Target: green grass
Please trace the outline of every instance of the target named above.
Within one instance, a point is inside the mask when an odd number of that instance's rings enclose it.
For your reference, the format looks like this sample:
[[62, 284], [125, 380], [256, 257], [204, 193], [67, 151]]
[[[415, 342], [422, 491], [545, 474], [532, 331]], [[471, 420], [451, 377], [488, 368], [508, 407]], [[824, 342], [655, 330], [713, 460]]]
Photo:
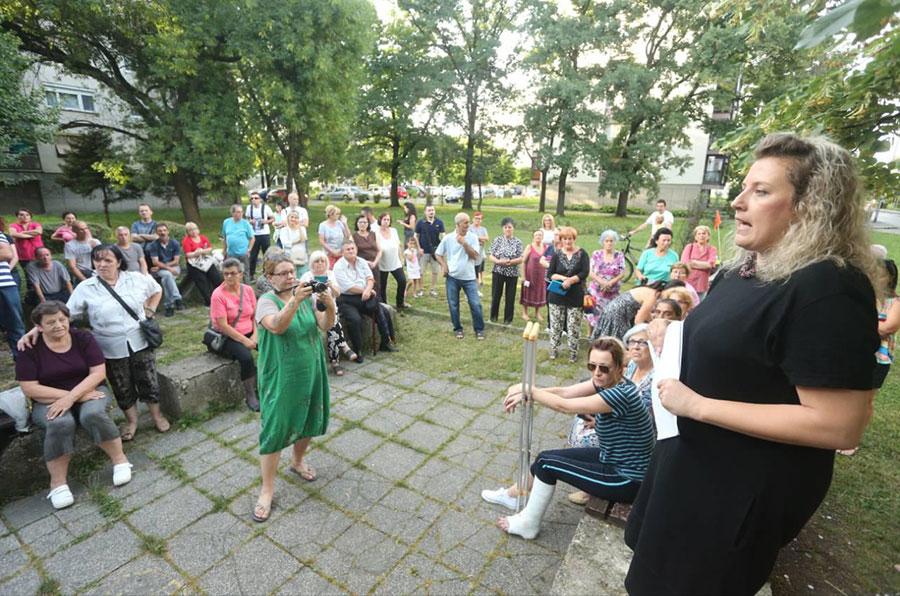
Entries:
[[141, 546], [142, 550], [150, 554], [158, 556], [162, 556], [167, 552], [167, 547], [165, 539], [153, 535], [145, 534], [141, 536]]
[[117, 520], [121, 518], [124, 512], [121, 501], [117, 499], [108, 493], [106, 488], [102, 486], [92, 486], [90, 489], [90, 495], [93, 502], [97, 505], [100, 512], [104, 517], [111, 521]]

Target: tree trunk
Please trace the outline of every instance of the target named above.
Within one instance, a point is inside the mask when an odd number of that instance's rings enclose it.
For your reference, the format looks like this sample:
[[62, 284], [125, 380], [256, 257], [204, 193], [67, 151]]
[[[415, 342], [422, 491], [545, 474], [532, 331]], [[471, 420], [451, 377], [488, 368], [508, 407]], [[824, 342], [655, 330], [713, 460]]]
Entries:
[[[643, 118], [632, 120], [629, 127], [629, 132], [623, 144], [622, 150], [619, 157], [623, 162], [629, 158], [629, 148], [633, 145], [635, 137], [643, 122]], [[630, 192], [627, 188], [619, 191], [617, 207], [615, 215], [618, 217], [627, 217], [627, 206]]]
[[173, 186], [178, 197], [181, 205], [185, 221], [191, 221], [199, 224], [203, 222], [200, 214], [198, 200], [193, 186], [187, 174], [181, 170], [176, 170], [172, 178]]
[[481, 181], [478, 184], [478, 204], [477, 211], [481, 211], [482, 207], [482, 201], [483, 197]]
[[546, 209], [546, 199], [547, 181], [547, 177], [548, 169], [540, 170], [541, 174], [541, 180], [539, 204], [539, 212], [543, 213]]
[[565, 207], [566, 182], [569, 171], [568, 167], [563, 167], [560, 172], [558, 186], [558, 197], [555, 215], [558, 216], [563, 216]]
[[109, 211], [109, 200], [107, 187], [105, 184], [101, 187], [102, 197], [102, 201], [104, 214], [107, 227], [112, 227], [111, 225]]
[[464, 188], [463, 202], [462, 209], [467, 210], [472, 210], [472, 190], [474, 162], [474, 153], [476, 138], [475, 129], [477, 113], [477, 104], [474, 100], [470, 99], [467, 103], [468, 107], [467, 138], [465, 161]]
[[630, 193], [628, 189], [624, 189], [619, 192], [617, 206], [615, 215], [618, 217], [627, 217], [627, 207]]
[[390, 207], [398, 207], [400, 206], [398, 194], [400, 162], [400, 142], [398, 138], [394, 137], [392, 140], [392, 154], [390, 170], [391, 179], [390, 190]]

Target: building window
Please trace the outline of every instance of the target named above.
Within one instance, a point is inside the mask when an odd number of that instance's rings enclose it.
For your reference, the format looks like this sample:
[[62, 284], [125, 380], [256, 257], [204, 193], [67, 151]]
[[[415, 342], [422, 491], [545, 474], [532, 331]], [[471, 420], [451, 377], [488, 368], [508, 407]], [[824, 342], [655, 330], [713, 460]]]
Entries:
[[723, 185], [726, 166], [727, 162], [727, 158], [723, 155], [711, 154], [707, 155], [703, 181], [703, 185]]
[[50, 107], [58, 107], [64, 110], [79, 111], [83, 112], [96, 113], [94, 97], [92, 93], [75, 89], [51, 88], [45, 88], [44, 95], [46, 104]]

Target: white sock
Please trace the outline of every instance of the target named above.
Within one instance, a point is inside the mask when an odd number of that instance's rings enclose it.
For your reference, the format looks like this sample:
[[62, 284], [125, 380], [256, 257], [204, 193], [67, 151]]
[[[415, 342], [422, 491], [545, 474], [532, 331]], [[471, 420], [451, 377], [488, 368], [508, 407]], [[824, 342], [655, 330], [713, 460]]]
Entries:
[[508, 533], [518, 535], [529, 540], [535, 538], [539, 532], [541, 519], [550, 503], [556, 486], [544, 483], [535, 477], [534, 482], [526, 507], [518, 514], [507, 517]]

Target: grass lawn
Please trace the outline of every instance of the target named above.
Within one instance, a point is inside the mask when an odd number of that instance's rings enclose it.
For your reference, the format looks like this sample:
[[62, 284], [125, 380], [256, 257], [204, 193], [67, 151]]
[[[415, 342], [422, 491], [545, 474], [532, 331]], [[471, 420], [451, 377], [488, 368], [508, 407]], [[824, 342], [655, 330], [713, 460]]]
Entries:
[[[900, 551], [900, 470], [897, 438], [900, 434], [900, 373], [895, 366], [876, 400], [874, 417], [862, 441], [861, 450], [853, 457], [837, 456], [833, 484], [826, 500], [797, 540], [784, 549], [772, 579], [776, 595], [813, 592], [843, 594], [900, 592], [900, 573], [895, 569]], [[521, 356], [518, 334], [489, 326], [487, 342], [477, 344], [469, 338], [461, 342], [452, 339], [445, 300], [426, 297], [413, 301], [416, 310], [400, 319], [399, 331], [401, 350], [390, 359], [402, 368], [422, 371], [427, 361], [429, 371], [484, 377], [486, 373], [510, 383], [519, 380]], [[170, 319], [161, 318], [167, 339], [158, 356], [163, 365], [205, 350], [200, 341], [206, 322], [206, 309], [195, 307]], [[620, 231], [637, 226], [643, 218], [635, 216], [625, 220], [595, 213], [573, 212], [556, 223], [575, 226], [580, 232], [578, 244], [590, 251], [596, 250], [598, 233], [608, 228]], [[506, 216], [514, 217], [518, 237], [527, 243], [533, 230], [539, 226], [541, 213], [525, 208], [489, 206], [485, 200], [485, 225], [493, 236], [500, 232], [499, 221]], [[538, 372], [576, 380], [586, 375], [581, 366], [547, 360], [546, 350], [540, 350]], [[202, 230], [215, 244], [220, 221], [227, 216], [227, 208], [203, 210]], [[900, 235], [872, 233], [872, 241], [885, 245], [891, 255], [900, 255]], [[9, 356], [0, 356], [0, 389], [13, 385], [13, 374]], [[325, 202], [313, 200], [309, 205], [312, 231], [323, 218]], [[156, 220], [182, 221], [180, 209], [157, 209]], [[438, 215], [450, 229], [456, 206], [438, 206]], [[131, 224], [133, 213], [114, 213], [113, 225]], [[680, 250], [684, 223], [682, 219], [675, 223], [676, 250]], [[354, 204], [341, 205], [351, 223], [360, 206]], [[390, 210], [395, 221], [403, 215], [400, 209], [389, 209], [382, 202], [375, 211]], [[39, 220], [51, 226], [59, 225], [57, 218], [40, 216]], [[465, 304], [460, 308], [467, 331], [471, 329]], [[636, 246], [642, 246], [647, 236], [646, 229], [636, 240]], [[89, 214], [88, 219], [102, 224], [102, 214]], [[310, 235], [312, 248], [319, 245], [314, 233]], [[726, 242], [727, 223], [721, 238]]]

